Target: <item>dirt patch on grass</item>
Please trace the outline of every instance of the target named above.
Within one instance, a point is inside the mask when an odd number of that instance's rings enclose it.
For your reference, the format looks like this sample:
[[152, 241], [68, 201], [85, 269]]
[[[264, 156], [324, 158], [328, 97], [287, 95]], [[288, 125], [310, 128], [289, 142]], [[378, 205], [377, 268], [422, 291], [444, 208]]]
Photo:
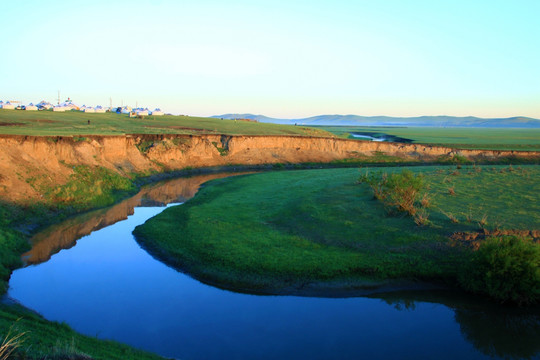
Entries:
[[55, 123], [58, 121], [49, 120], [51, 119], [28, 119], [27, 121], [31, 122], [44, 123]]
[[202, 132], [207, 131], [209, 130], [196, 128], [177, 126], [145, 126], [145, 128], [155, 128], [160, 129], [167, 128], [179, 130], [185, 130], [189, 131]]
[[0, 126], [22, 126], [26, 125], [24, 123], [10, 122], [0, 122]]
[[485, 229], [474, 232], [456, 232], [451, 235], [450, 238], [457, 243], [463, 244], [474, 249], [478, 249], [481, 243], [489, 237], [506, 236], [517, 236], [529, 238], [532, 238], [534, 242], [540, 243], [540, 230], [511, 230], [513, 229], [505, 230], [489, 230]]

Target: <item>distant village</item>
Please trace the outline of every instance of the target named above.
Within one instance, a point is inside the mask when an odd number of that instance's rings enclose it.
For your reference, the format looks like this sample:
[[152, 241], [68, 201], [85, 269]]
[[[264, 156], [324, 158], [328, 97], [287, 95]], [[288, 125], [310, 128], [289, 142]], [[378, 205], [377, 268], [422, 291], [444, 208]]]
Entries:
[[114, 107], [105, 107], [99, 106], [93, 107], [84, 105], [80, 106], [76, 104], [69, 98], [66, 100], [56, 105], [50, 103], [43, 100], [37, 104], [29, 103], [28, 105], [24, 105], [17, 101], [11, 101], [4, 102], [0, 100], [0, 108], [5, 109], [32, 111], [52, 111], [56, 112], [77, 111], [88, 113], [104, 113], [109, 112], [125, 114], [129, 114], [130, 117], [139, 117], [152, 115], [153, 116], [161, 116], [165, 114], [161, 109], [157, 108], [153, 110], [138, 107], [134, 108], [128, 106]]

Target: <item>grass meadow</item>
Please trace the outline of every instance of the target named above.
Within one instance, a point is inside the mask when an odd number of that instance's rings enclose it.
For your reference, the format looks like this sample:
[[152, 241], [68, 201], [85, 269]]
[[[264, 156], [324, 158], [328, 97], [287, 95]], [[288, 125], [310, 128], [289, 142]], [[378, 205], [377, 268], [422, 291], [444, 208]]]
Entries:
[[150, 134], [217, 134], [240, 135], [291, 135], [314, 136], [334, 136], [324, 130], [297, 126], [261, 123], [198, 117], [165, 115], [161, 116], [147, 116], [142, 119], [136, 118], [129, 118], [128, 114], [104, 113], [87, 113], [76, 111], [65, 112], [8, 110], [0, 109], [0, 134], [47, 136], [95, 135]]
[[534, 151], [540, 151], [540, 129], [536, 128], [529, 129], [499, 128], [451, 128], [429, 127], [364, 127], [342, 126], [322, 126], [316, 128], [328, 131], [338, 136], [346, 138], [353, 138], [351, 133], [355, 133], [370, 134], [376, 138], [385, 134], [412, 140], [413, 143], [421, 143], [468, 149], [511, 150]]
[[303, 285], [339, 281], [350, 286], [367, 286], [399, 279], [422, 280], [454, 284], [458, 271], [467, 263], [470, 251], [451, 242], [448, 237], [455, 232], [500, 228], [511, 229], [540, 229], [540, 166], [524, 166], [516, 170], [507, 166], [477, 167], [434, 166], [410, 168], [416, 174], [423, 174], [426, 184], [422, 194], [427, 192], [430, 200], [425, 207], [430, 225], [418, 226], [411, 216], [391, 214], [384, 204], [374, 199], [370, 186], [357, 183], [360, 175], [368, 171], [399, 172], [400, 168], [306, 170], [258, 174], [212, 181], [186, 204], [168, 209], [137, 228], [134, 233], [139, 241], [154, 255], [204, 281], [231, 289], [264, 293], [295, 293]]

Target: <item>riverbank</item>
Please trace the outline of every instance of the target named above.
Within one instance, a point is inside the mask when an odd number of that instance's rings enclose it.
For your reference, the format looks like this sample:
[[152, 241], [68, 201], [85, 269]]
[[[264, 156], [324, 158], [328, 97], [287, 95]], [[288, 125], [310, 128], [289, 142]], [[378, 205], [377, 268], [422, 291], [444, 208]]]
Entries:
[[107, 170], [111, 176], [117, 175], [131, 179], [187, 169], [238, 165], [247, 166], [283, 166], [307, 163], [360, 162], [429, 163], [540, 163], [540, 152], [499, 151], [487, 150], [457, 150], [450, 148], [425, 145], [361, 141], [323, 137], [292, 136], [218, 135], [158, 135], [146, 134], [142, 135], [101, 136], [94, 135], [64, 137], [60, 136], [49, 137], [8, 135], [0, 135], [0, 197], [5, 200], [19, 202], [41, 200], [43, 195], [54, 195], [63, 201], [62, 190], [58, 186], [64, 186], [81, 172], [91, 174], [102, 168]]
[[[359, 174], [357, 169], [340, 169], [268, 173], [214, 181], [200, 191], [196, 197], [182, 206], [169, 209], [137, 228], [134, 233], [142, 246], [159, 259], [209, 284], [236, 291], [263, 294], [317, 296], [350, 296], [406, 288], [423, 287], [426, 283], [442, 286], [457, 286], [459, 274], [471, 260], [471, 247], [449, 239], [452, 233], [478, 231], [479, 223], [484, 223], [485, 228], [524, 229], [540, 228], [536, 178], [540, 170], [537, 166], [522, 167], [515, 171], [512, 167], [479, 167], [467, 166], [460, 169], [453, 167], [414, 167], [413, 172], [426, 174], [430, 195], [429, 226], [419, 226], [408, 216], [390, 216], [385, 205], [372, 199], [373, 195], [368, 186], [356, 184]], [[398, 172], [396, 168], [385, 168], [388, 173]], [[518, 203], [521, 211], [514, 211]]]
[[14, 359], [54, 359], [58, 360], [73, 359], [88, 360], [92, 359], [109, 360], [113, 359], [122, 360], [128, 359], [153, 360], [164, 359], [159, 356], [151, 353], [135, 349], [129, 346], [114, 341], [100, 340], [95, 337], [82, 335], [72, 330], [68, 325], [49, 321], [37, 314], [16, 304], [0, 304], [0, 333], [3, 337], [9, 335], [14, 336], [23, 334], [19, 339], [19, 347], [12, 355]]
[[[94, 337], [84, 336], [72, 330], [69, 326], [45, 320], [38, 314], [10, 302], [0, 304], [0, 328], [1, 340], [22, 334], [19, 348], [13, 353], [21, 359], [69, 359], [73, 358], [82, 359], [163, 359], [156, 355], [138, 350], [118, 342], [99, 340]], [[106, 176], [101, 179], [98, 193], [90, 193], [69, 204], [58, 204], [53, 207], [50, 203], [36, 202], [24, 205], [5, 202], [0, 203], [0, 268], [0, 295], [5, 294], [11, 271], [21, 266], [21, 254], [30, 249], [29, 239], [38, 229], [92, 208], [110, 205], [134, 192], [137, 188], [133, 183], [113, 177], [109, 182]], [[84, 181], [76, 183], [82, 187]]]

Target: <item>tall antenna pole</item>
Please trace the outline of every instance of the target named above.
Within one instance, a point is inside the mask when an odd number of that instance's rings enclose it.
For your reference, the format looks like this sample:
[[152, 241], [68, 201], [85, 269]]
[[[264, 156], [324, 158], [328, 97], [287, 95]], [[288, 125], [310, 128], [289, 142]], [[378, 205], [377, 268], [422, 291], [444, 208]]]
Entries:
[[59, 106], [60, 102], [60, 90], [58, 90], [58, 96], [57, 103]]
[[110, 99], [110, 109], [112, 109], [112, 97], [110, 97], [109, 101]]

